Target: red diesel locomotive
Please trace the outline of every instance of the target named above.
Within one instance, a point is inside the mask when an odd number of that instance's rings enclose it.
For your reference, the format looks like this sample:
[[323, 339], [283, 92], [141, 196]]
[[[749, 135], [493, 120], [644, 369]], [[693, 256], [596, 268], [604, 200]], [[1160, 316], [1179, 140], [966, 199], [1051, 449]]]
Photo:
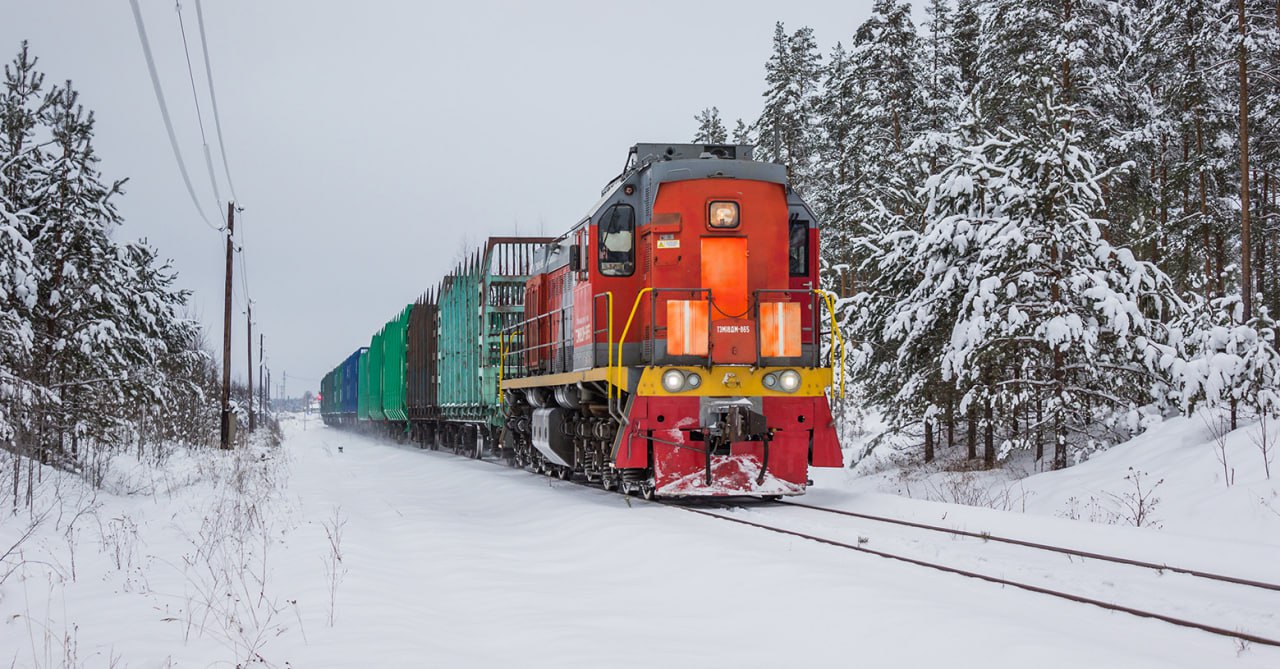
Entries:
[[749, 145], [639, 144], [631, 148], [624, 172], [606, 187], [599, 202], [568, 233], [541, 247], [525, 289], [523, 321], [503, 329], [500, 339], [501, 450], [511, 463], [566, 478], [577, 473], [608, 488], [655, 497], [746, 495], [769, 497], [803, 494], [810, 468], [843, 465], [828, 400], [844, 352], [829, 296], [818, 289], [818, 226], [809, 208], [789, 187], [783, 166], [753, 160]]

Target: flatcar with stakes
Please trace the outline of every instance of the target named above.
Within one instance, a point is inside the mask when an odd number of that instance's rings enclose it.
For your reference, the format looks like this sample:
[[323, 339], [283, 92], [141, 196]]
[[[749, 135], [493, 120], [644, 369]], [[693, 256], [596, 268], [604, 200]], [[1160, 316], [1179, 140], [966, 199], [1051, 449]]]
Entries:
[[843, 341], [835, 321], [833, 297], [818, 288], [819, 227], [810, 209], [789, 186], [783, 166], [753, 159], [750, 145], [638, 144], [630, 149], [625, 167], [580, 220], [560, 237], [494, 237], [398, 315], [322, 380], [322, 414], [328, 425], [381, 431], [432, 448], [446, 447], [476, 457], [491, 453], [516, 466], [563, 478], [580, 477], [609, 489], [651, 497], [749, 496], [774, 497], [804, 493], [810, 467], [840, 467], [842, 462], [829, 399], [843, 392]]

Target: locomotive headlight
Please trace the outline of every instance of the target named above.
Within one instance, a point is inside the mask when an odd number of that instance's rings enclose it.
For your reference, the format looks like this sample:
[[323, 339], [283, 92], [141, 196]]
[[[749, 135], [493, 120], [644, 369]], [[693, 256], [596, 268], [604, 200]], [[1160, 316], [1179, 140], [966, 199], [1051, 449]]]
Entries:
[[700, 375], [695, 372], [690, 372], [685, 379], [685, 384], [688, 389], [697, 389], [701, 384], [702, 380]]
[[801, 381], [801, 375], [794, 370], [785, 370], [778, 375], [778, 384], [781, 390], [788, 392], [794, 392], [799, 388]]
[[679, 370], [675, 369], [670, 369], [663, 373], [661, 380], [662, 388], [668, 392], [678, 392], [684, 388], [685, 380], [685, 374]]
[[764, 386], [768, 389], [776, 389], [778, 383], [778, 379], [776, 374], [772, 373], [768, 373], [763, 377], [762, 382]]
[[739, 222], [739, 207], [736, 202], [724, 201], [717, 201], [711, 203], [709, 207], [709, 225], [713, 228], [734, 228], [738, 226]]

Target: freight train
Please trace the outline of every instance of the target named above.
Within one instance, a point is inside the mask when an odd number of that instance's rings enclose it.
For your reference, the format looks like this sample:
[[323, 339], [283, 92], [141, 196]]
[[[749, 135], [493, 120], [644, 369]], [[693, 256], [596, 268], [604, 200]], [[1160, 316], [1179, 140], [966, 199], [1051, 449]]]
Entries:
[[578, 476], [607, 488], [650, 498], [743, 495], [771, 498], [804, 493], [810, 468], [843, 465], [827, 394], [843, 394], [843, 346], [831, 296], [818, 288], [819, 229], [814, 214], [790, 186], [783, 166], [753, 159], [751, 145], [637, 144], [631, 148], [623, 171], [604, 188], [601, 199], [567, 232], [557, 237], [492, 237], [323, 378], [321, 412], [327, 425], [380, 431], [431, 449], [445, 447], [476, 457], [492, 452], [512, 465], [563, 478]]

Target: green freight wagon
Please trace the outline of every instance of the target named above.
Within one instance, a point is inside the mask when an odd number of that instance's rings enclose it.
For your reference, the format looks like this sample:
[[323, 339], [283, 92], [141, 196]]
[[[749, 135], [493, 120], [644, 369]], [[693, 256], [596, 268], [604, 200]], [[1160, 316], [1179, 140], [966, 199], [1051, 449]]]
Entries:
[[495, 439], [503, 423], [498, 404], [498, 377], [502, 330], [523, 320], [525, 287], [533, 266], [534, 254], [538, 248], [554, 241], [551, 237], [491, 237], [483, 248], [467, 258], [444, 279], [437, 294], [437, 340], [438, 370], [437, 403], [439, 418], [436, 432], [440, 441], [457, 449], [475, 453]]
[[413, 305], [409, 304], [393, 319], [386, 324], [382, 331], [383, 358], [382, 363], [382, 412], [386, 420], [398, 423], [394, 431], [403, 434], [407, 418], [405, 403], [406, 397], [406, 355], [407, 331], [410, 315]]
[[381, 328], [370, 340], [368, 364], [369, 370], [368, 375], [369, 385], [360, 391], [366, 395], [368, 419], [372, 421], [385, 421], [382, 405], [383, 388], [382, 390], [384, 353], [383, 342], [383, 331]]
[[358, 370], [357, 403], [357, 420], [361, 422], [370, 420], [369, 411], [369, 396], [368, 389], [370, 385], [370, 349], [365, 348], [360, 351]]
[[323, 420], [326, 425], [333, 425], [336, 421], [336, 396], [335, 386], [341, 385], [335, 382], [335, 377], [341, 369], [341, 365], [325, 375], [322, 379], [320, 392], [321, 392], [320, 412]]

